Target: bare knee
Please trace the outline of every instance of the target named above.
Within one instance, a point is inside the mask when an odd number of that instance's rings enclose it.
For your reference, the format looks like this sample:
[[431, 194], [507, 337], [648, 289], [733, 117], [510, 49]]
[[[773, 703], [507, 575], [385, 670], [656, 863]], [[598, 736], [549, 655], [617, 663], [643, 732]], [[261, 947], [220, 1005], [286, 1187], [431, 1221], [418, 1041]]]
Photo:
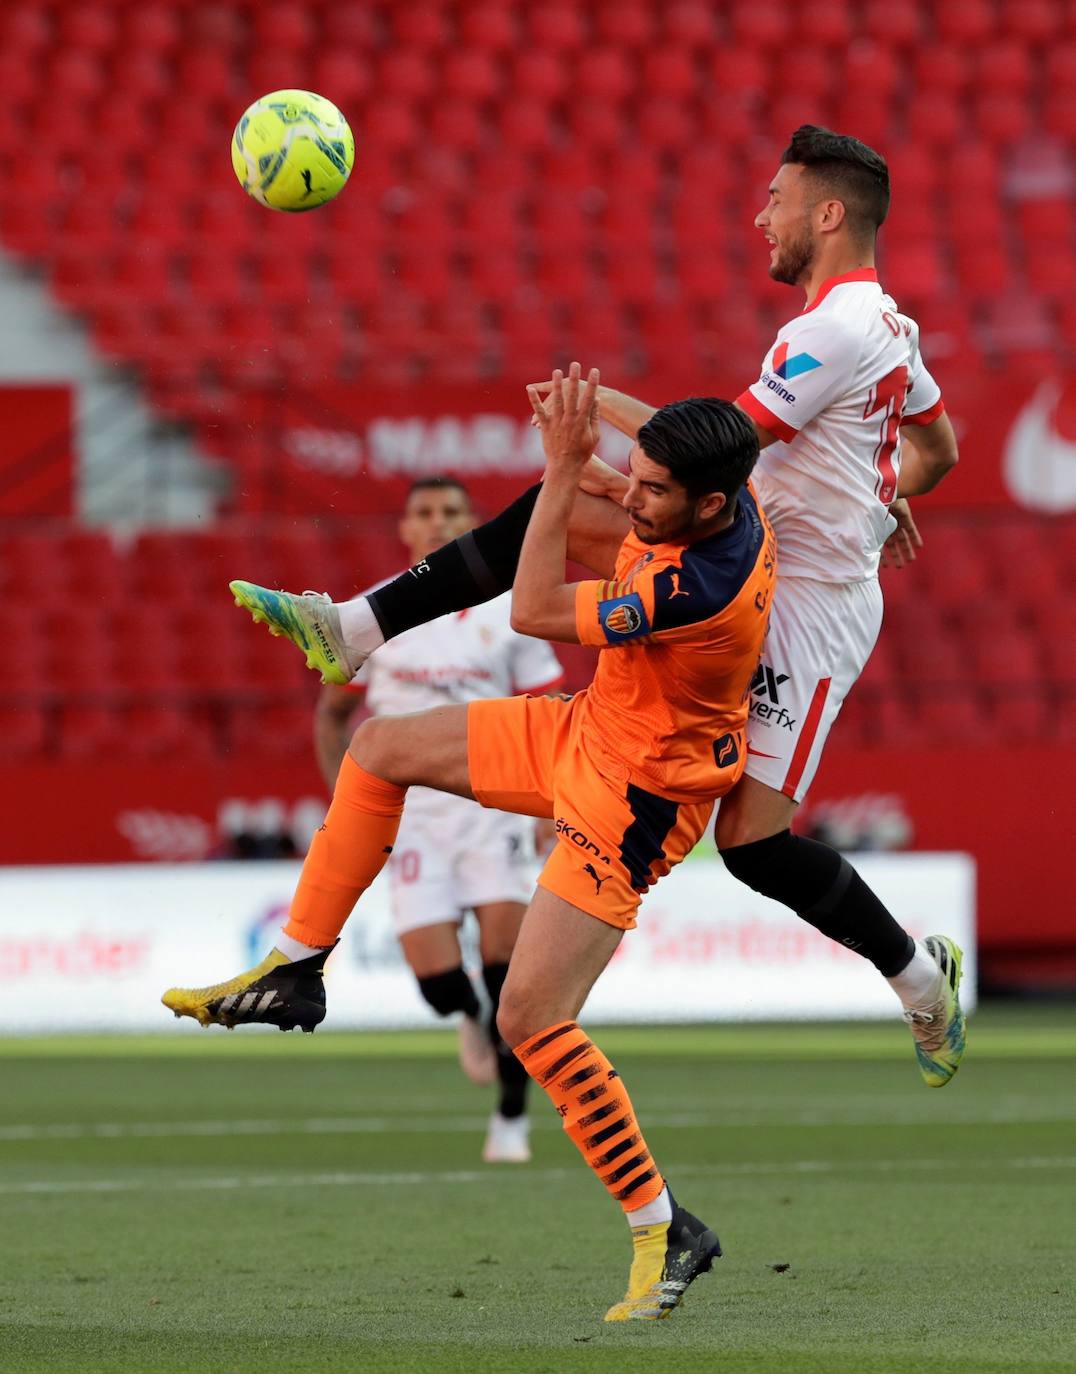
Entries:
[[719, 803], [714, 832], [715, 841], [719, 851], [755, 842], [781, 832], [790, 826], [796, 810], [796, 804], [781, 793], [745, 776]]
[[371, 716], [360, 724], [353, 735], [349, 748], [349, 752], [354, 761], [371, 774], [387, 781], [398, 781], [391, 773], [393, 754], [399, 757], [399, 751], [393, 749], [391, 744], [394, 724], [393, 718]]
[[497, 1016], [497, 1029], [504, 1042], [513, 1049], [541, 1031], [550, 1023], [548, 1019], [543, 1020], [541, 1012], [522, 991], [518, 992], [507, 983], [502, 991]]

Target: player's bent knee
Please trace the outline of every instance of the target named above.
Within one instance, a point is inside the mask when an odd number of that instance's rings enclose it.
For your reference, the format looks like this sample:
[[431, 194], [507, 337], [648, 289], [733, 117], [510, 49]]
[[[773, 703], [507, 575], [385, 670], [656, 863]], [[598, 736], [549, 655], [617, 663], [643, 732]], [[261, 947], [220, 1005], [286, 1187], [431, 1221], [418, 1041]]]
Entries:
[[535, 1015], [535, 1009], [523, 998], [516, 997], [507, 987], [502, 991], [496, 1019], [497, 1029], [504, 1042], [513, 1049], [543, 1029], [549, 1022]]
[[387, 744], [393, 722], [392, 717], [370, 717], [360, 723], [352, 737], [349, 751], [354, 760], [363, 768], [376, 776], [383, 777], [382, 768], [388, 755]]

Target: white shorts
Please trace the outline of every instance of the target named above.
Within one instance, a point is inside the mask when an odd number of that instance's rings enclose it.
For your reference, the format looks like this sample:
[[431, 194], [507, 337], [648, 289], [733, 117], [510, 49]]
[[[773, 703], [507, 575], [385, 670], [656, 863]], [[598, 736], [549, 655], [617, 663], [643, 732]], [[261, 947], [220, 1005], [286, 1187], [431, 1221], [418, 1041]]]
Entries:
[[771, 620], [752, 690], [748, 725], [746, 774], [798, 802], [805, 796], [819, 764], [827, 736], [851, 687], [862, 672], [877, 639], [882, 619], [882, 594], [878, 580], [836, 584], [779, 574], [772, 602]]
[[429, 925], [461, 921], [464, 913], [480, 905], [508, 900], [528, 904], [534, 892], [534, 819], [485, 809], [472, 800], [413, 786], [408, 794], [398, 835], [388, 866], [393, 923], [397, 936]]

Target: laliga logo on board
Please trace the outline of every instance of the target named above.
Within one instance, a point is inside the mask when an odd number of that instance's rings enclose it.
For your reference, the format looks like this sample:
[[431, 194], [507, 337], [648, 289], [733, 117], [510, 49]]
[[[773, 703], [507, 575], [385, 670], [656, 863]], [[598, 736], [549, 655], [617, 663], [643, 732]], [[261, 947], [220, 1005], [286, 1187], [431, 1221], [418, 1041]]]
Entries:
[[1063, 382], [1051, 378], [1044, 381], [1018, 416], [1007, 439], [1003, 453], [1003, 473], [1008, 490], [1015, 500], [1029, 509], [1053, 513], [1076, 509], [1076, 377]]
[[247, 928], [246, 943], [248, 955], [256, 962], [264, 957], [267, 946], [283, 925], [287, 917], [289, 902], [282, 901], [270, 904]]

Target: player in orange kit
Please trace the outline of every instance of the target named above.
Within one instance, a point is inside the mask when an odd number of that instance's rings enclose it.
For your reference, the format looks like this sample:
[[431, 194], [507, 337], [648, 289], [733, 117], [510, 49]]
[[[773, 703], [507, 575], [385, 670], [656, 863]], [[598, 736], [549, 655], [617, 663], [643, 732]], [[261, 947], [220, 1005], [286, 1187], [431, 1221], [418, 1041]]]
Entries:
[[558, 371], [549, 415], [534, 388], [529, 391], [547, 456], [546, 474], [526, 531], [513, 593], [513, 627], [528, 634], [602, 648], [593, 685], [570, 699], [519, 697], [438, 708], [411, 716], [373, 718], [359, 727], [340, 772], [330, 812], [312, 843], [280, 943], [259, 966], [213, 988], [169, 990], [162, 1000], [178, 1014], [227, 1025], [257, 1021], [312, 1030], [325, 1014], [322, 968], [352, 908], [391, 853], [408, 784], [421, 784], [476, 799], [488, 807], [556, 818], [558, 839], [524, 920], [501, 997], [498, 1028], [534, 1081], [549, 1095], [584, 1158], [625, 1211], [632, 1230], [634, 1256], [626, 1297], [607, 1312], [607, 1321], [666, 1317], [721, 1250], [715, 1234], [675, 1202], [648, 1149], [617, 1071], [575, 1022], [586, 996], [634, 921], [642, 895], [689, 852], [705, 828], [713, 803], [743, 775], [750, 686], [766, 629], [776, 567], [774, 536], [746, 483], [759, 451], [753, 424], [729, 401], [690, 400], [663, 407], [638, 434], [624, 506], [633, 528], [625, 539], [618, 530], [590, 560], [613, 577], [569, 585], [564, 579], [568, 524], [581, 474], [598, 440], [597, 370], [580, 391], [580, 366], [573, 363], [565, 389]]

